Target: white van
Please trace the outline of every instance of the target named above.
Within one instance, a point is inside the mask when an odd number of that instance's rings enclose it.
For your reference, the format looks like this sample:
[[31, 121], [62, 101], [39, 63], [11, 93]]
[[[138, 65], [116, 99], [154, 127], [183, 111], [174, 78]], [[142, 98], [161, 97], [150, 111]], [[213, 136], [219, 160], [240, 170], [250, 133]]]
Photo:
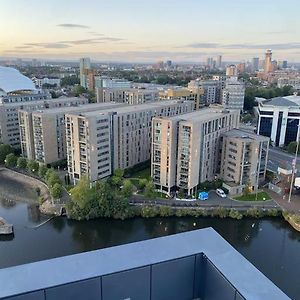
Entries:
[[216, 189], [216, 194], [222, 198], [226, 198], [226, 194], [225, 193], [222, 189]]

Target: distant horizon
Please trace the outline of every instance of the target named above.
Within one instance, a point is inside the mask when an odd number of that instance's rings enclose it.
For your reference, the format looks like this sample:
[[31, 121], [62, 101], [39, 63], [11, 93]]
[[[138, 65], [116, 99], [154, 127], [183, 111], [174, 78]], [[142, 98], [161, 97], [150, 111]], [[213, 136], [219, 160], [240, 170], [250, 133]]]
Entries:
[[0, 57], [6, 57], [73, 60], [87, 56], [94, 60], [109, 61], [152, 62], [160, 60], [169, 60], [183, 62], [190, 62], [205, 61], [207, 57], [223, 56], [225, 61], [236, 61], [249, 60], [253, 57], [263, 57], [266, 49], [273, 49], [275, 59], [293, 62], [300, 61], [300, 21], [298, 17], [300, 2], [296, 0], [263, 0], [242, 1], [238, 0], [216, 0], [212, 2], [205, 2], [197, 0], [154, 0], [150, 1], [136, 0], [114, 0], [110, 1], [98, 0], [73, 0], [71, 6], [69, 1], [53, 0], [49, 1], [31, 0], [1, 0], [1, 7], [2, 16], [0, 20], [1, 27], [6, 29], [1, 31], [0, 46]]

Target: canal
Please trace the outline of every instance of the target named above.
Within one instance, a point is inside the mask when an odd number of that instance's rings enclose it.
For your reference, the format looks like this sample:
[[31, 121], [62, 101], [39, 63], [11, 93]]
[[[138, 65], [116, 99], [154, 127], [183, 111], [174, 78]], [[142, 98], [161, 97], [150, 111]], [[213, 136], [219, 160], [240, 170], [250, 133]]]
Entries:
[[0, 215], [14, 224], [15, 232], [14, 236], [8, 237], [0, 237], [0, 269], [11, 266], [77, 253], [127, 243], [211, 226], [287, 294], [294, 299], [300, 299], [300, 234], [292, 229], [286, 222], [279, 218], [258, 220], [254, 219], [244, 219], [240, 220], [209, 218], [173, 218], [135, 219], [123, 221], [102, 219], [80, 222], [69, 220], [64, 217], [57, 217], [38, 228], [34, 228], [48, 218], [40, 214], [36, 206], [31, 204], [19, 202], [11, 202], [1, 199], [0, 204]]

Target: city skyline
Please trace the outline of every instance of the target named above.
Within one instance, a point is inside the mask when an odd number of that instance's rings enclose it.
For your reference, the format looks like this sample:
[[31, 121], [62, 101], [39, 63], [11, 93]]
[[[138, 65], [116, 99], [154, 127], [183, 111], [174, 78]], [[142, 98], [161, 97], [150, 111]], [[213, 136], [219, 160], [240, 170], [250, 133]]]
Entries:
[[[1, 7], [3, 15], [0, 22], [5, 30], [1, 33], [0, 46], [0, 58], [12, 57], [74, 60], [84, 56], [90, 56], [93, 60], [106, 61], [150, 62], [169, 59], [180, 62], [196, 62], [203, 61], [210, 56], [223, 55], [225, 61], [235, 60], [250, 59], [255, 56], [263, 57], [266, 49], [273, 49], [275, 59], [287, 59], [293, 62], [300, 61], [300, 44], [297, 40], [300, 25], [296, 15], [300, 4], [296, 0], [280, 1], [263, 1], [255, 0], [250, 3], [242, 3], [236, 0], [225, 1], [217, 0], [213, 3], [192, 0], [184, 2], [167, 0], [162, 3], [156, 0], [146, 3], [142, 1], [132, 0], [128, 2], [117, 0], [108, 2], [89, 0], [84, 2], [80, 0], [62, 2], [55, 0], [46, 3], [35, 0], [22, 1], [18, 0], [4, 0]], [[287, 7], [294, 7], [288, 11]]]

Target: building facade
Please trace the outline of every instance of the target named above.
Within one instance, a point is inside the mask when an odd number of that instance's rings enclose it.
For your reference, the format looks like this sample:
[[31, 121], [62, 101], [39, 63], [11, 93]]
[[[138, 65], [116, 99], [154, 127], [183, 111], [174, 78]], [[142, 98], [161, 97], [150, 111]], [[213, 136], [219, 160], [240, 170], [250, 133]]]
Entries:
[[258, 118], [257, 133], [264, 136], [270, 137], [272, 143], [276, 146], [287, 146], [290, 142], [298, 140], [299, 135], [298, 132], [298, 128], [300, 117], [300, 96], [292, 95], [293, 96], [279, 97], [273, 98], [268, 100], [264, 99], [257, 99], [258, 103], [258, 108], [257, 106], [256, 111]]
[[80, 70], [80, 85], [85, 88], [88, 88], [88, 78], [86, 74], [87, 71], [91, 69], [91, 63], [90, 58], [86, 57], [84, 58], [80, 58], [79, 66]]
[[226, 80], [224, 89], [222, 91], [222, 103], [225, 108], [230, 109], [237, 109], [241, 111], [242, 111], [244, 106], [245, 90], [245, 86], [243, 82], [238, 81], [237, 77], [232, 77]]
[[236, 129], [223, 133], [221, 140], [221, 147], [222, 151], [221, 162], [221, 169], [220, 176], [224, 183], [223, 187], [226, 187], [230, 194], [239, 194], [244, 191], [245, 187], [250, 188], [253, 190], [257, 190], [259, 185], [265, 178], [268, 158], [269, 138], [253, 134]]
[[23, 110], [19, 111], [20, 129], [20, 138], [22, 155], [28, 159], [33, 159], [48, 164], [66, 159], [67, 150], [66, 145], [65, 114], [70, 113], [82, 113], [97, 110], [125, 106], [121, 104], [111, 103], [91, 104], [87, 104], [89, 100], [80, 98], [80, 102], [76, 102], [77, 98], [76, 97], [72, 106], [34, 111], [29, 111]]
[[126, 169], [150, 159], [152, 118], [158, 116], [173, 116], [190, 112], [194, 109], [192, 101], [173, 101], [171, 100], [133, 106], [121, 107], [114, 109], [109, 109], [79, 114], [66, 114], [66, 134], [68, 166], [68, 171], [72, 181], [76, 183], [81, 176], [85, 175], [93, 182], [111, 175], [115, 169]]
[[157, 189], [161, 191], [169, 194], [179, 189], [190, 195], [196, 194], [198, 184], [202, 182], [214, 180], [220, 168], [220, 137], [222, 133], [233, 129], [239, 127], [239, 110], [235, 110], [229, 111], [219, 107], [213, 108], [200, 109], [199, 111], [169, 118], [163, 117], [157, 117], [153, 118], [152, 123], [151, 174]]

